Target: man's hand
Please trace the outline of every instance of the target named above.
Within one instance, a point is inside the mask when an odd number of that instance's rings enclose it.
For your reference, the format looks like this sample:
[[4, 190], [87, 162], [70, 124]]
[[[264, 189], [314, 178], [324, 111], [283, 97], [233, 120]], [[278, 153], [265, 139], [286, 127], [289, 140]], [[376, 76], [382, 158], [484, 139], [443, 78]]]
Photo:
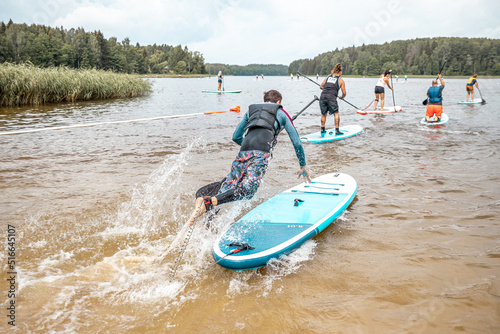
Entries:
[[308, 170], [307, 170], [305, 166], [303, 168], [302, 166], [298, 174], [298, 178], [302, 177], [300, 176], [304, 177], [305, 182], [308, 183], [312, 183], [310, 176], [310, 174]]

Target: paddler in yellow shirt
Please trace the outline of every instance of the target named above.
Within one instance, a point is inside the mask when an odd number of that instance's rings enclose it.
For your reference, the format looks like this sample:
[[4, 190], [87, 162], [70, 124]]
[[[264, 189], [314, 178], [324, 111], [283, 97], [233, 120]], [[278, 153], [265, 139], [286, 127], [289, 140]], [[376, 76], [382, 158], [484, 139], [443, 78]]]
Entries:
[[466, 85], [467, 97], [466, 102], [468, 102], [469, 98], [470, 95], [471, 97], [471, 102], [474, 102], [474, 84], [478, 90], [479, 91], [477, 79], [478, 75], [479, 74], [475, 74], [471, 77], [470, 77]]

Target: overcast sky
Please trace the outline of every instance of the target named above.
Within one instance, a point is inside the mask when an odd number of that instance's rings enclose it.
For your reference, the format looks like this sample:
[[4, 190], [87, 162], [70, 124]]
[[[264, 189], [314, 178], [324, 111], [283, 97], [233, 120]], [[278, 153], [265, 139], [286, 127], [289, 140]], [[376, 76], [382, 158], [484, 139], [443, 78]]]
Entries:
[[0, 0], [0, 20], [6, 23], [11, 19], [16, 23], [32, 23], [69, 28], [83, 27], [87, 31], [101, 30], [105, 38], [116, 37], [120, 41], [128, 37], [133, 45], [163, 44], [187, 46], [190, 51], [200, 51], [208, 63], [216, 62], [243, 65], [252, 63], [289, 65], [291, 61], [303, 58], [312, 58], [321, 53], [354, 45], [369, 44], [378, 44], [395, 40], [442, 36], [451, 37], [477, 37], [500, 38], [500, 0], [420, 0], [416, 1], [402, 0], [314, 0], [304, 1], [280, 0], [111, 0]]

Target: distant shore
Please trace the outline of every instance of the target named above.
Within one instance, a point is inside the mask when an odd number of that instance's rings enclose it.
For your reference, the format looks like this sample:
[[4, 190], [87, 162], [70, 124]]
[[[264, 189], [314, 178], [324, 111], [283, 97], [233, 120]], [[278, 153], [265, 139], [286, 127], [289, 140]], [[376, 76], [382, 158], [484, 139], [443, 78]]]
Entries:
[[[132, 77], [149, 78], [208, 78], [210, 76], [207, 74], [148, 74], [131, 74]], [[408, 75], [408, 79], [415, 78], [436, 78], [437, 75]], [[344, 75], [341, 77], [348, 78], [377, 78], [380, 76], [371, 76], [349, 75]], [[443, 78], [467, 79], [474, 74], [469, 75], [471, 76], [443, 76]], [[500, 79], [500, 76], [479, 76], [478, 79]], [[316, 75], [308, 75], [309, 78], [314, 79], [316, 78]], [[399, 75], [399, 80], [404, 80], [404, 75]], [[226, 76], [245, 76], [243, 75], [223, 75]], [[281, 75], [282, 77], [290, 77], [290, 75]], [[210, 75], [211, 78], [216, 78], [216, 75]], [[254, 77], [257, 75], [245, 75], [250, 77]], [[279, 75], [269, 75], [270, 77], [279, 76]], [[293, 78], [296, 79], [297, 75], [293, 75]], [[323, 78], [327, 75], [319, 75]], [[393, 76], [393, 80], [395, 80], [395, 76]], [[261, 76], [259, 73], [259, 79]], [[266, 75], [263, 76], [266, 77]]]

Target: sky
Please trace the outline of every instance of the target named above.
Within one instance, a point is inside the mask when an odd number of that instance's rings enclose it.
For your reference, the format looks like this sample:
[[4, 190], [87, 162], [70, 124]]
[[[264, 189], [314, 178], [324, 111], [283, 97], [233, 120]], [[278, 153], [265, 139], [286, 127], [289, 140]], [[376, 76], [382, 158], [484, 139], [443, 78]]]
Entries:
[[477, 37], [500, 38], [500, 0], [417, 0], [311, 0], [307, 1], [279, 0], [106, 0], [0, 0], [0, 21], [7, 23], [11, 18], [15, 23], [40, 24], [68, 29], [82, 27], [87, 31], [101, 30], [105, 38], [115, 37], [120, 41], [128, 37], [131, 43], [143, 45], [162, 44], [187, 46], [190, 51], [199, 51], [204, 57], [206, 63], [221, 63], [233, 65], [262, 64], [289, 64], [295, 60], [314, 57], [322, 53], [355, 45], [374, 44], [425, 37]]

